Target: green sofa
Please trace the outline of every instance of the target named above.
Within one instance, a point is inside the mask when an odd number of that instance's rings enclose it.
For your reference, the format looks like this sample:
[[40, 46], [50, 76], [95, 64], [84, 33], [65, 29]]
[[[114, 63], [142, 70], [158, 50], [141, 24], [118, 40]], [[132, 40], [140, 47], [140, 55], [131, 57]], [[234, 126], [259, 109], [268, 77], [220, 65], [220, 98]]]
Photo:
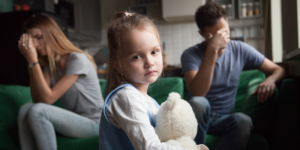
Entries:
[[[17, 119], [18, 111], [22, 105], [32, 101], [30, 94], [30, 88], [28, 87], [11, 85], [0, 85], [0, 149], [9, 150], [16, 150], [20, 148], [18, 137]], [[253, 92], [258, 85], [265, 79], [265, 75], [257, 70], [250, 71], [243, 71], [240, 77], [240, 81], [236, 97], [235, 107], [234, 112], [242, 112], [248, 114], [253, 119], [254, 127], [257, 121], [260, 124], [271, 124], [273, 120], [271, 117], [278, 102], [278, 91], [276, 88], [272, 98], [263, 104], [258, 103], [256, 97], [252, 95]], [[179, 77], [168, 77], [164, 78], [159, 78], [158, 81], [150, 85], [148, 92], [150, 96], [154, 98], [160, 104], [165, 101], [170, 92], [178, 92], [184, 99], [188, 100], [188, 91], [184, 79]], [[99, 149], [98, 141], [98, 137], [94, 137], [82, 139], [67, 138], [61, 135], [57, 134], [57, 142], [59, 150], [78, 150], [82, 149], [97, 150]], [[268, 144], [265, 137], [255, 133], [250, 136], [247, 149], [264, 150], [268, 150]], [[208, 135], [206, 141], [206, 145], [212, 150], [214, 149], [220, 139], [218, 136]], [[100, 78], [99, 82], [101, 86], [101, 91], [104, 96], [106, 95], [106, 80]], [[59, 100], [54, 105], [61, 107]], [[264, 126], [262, 126], [262, 130], [264, 130]]]

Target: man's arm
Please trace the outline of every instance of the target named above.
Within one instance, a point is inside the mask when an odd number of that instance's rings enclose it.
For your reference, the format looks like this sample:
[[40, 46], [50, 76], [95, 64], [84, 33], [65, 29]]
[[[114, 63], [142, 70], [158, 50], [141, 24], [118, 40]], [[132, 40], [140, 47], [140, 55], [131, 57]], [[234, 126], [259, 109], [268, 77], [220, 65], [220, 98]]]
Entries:
[[206, 95], [210, 88], [212, 80], [215, 64], [216, 60], [219, 56], [221, 51], [225, 48], [228, 42], [230, 41], [229, 36], [226, 29], [221, 29], [213, 36], [210, 35], [210, 39], [208, 43], [205, 55], [201, 65], [198, 71], [194, 70], [186, 71], [184, 74], [186, 81], [189, 90], [193, 96], [206, 96]]
[[198, 71], [194, 70], [188, 71], [184, 73], [184, 74], [188, 88], [189, 88], [189, 90], [193, 96], [206, 96], [206, 95], [210, 88], [212, 80], [215, 64], [216, 59], [216, 55], [215, 57], [214, 54], [209, 54], [211, 55], [206, 54]]
[[262, 103], [267, 100], [268, 100], [268, 98], [272, 96], [275, 88], [275, 82], [279, 80], [283, 77], [285, 73], [284, 69], [271, 61], [269, 59], [265, 58], [263, 63], [260, 67], [259, 70], [264, 73], [268, 75], [269, 75], [264, 82], [261, 83], [254, 92], [253, 94], [258, 96], [258, 101]]

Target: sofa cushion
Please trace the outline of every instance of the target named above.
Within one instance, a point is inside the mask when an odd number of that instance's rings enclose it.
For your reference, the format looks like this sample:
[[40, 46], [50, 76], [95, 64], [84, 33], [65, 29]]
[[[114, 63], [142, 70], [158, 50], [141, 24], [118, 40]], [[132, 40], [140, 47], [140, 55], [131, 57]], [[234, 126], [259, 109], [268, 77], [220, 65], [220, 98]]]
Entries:
[[[7, 85], [0, 85], [0, 142], [0, 149], [19, 150], [20, 148], [18, 136], [18, 126], [17, 122], [18, 112], [21, 106], [28, 102], [32, 102], [30, 91], [30, 87], [21, 86]], [[84, 149], [95, 150], [99, 150], [99, 146], [98, 142], [99, 142], [98, 136], [89, 138], [82, 138], [78, 139], [74, 138], [68, 138], [57, 134], [57, 142], [58, 150], [79, 150]], [[62, 106], [59, 100], [52, 104], [60, 107]]]
[[257, 96], [253, 94], [256, 89], [264, 80], [263, 78], [253, 78], [248, 84], [247, 90], [244, 97], [244, 100], [241, 100], [242, 105], [240, 111], [246, 114], [251, 117], [253, 124], [254, 129], [253, 131], [254, 133], [258, 133], [262, 135], [269, 135], [273, 133], [274, 125], [274, 123], [278, 106], [279, 98], [279, 92], [277, 88], [274, 89], [274, 91], [273, 96], [263, 103], [258, 102], [257, 97]]
[[251, 120], [269, 120], [269, 119], [272, 115], [273, 117], [277, 107], [279, 95], [278, 89], [276, 87], [274, 90], [273, 96], [263, 103], [258, 102], [257, 97], [258, 96], [254, 95], [253, 94], [256, 89], [264, 80], [261, 79], [261, 78], [258, 78], [254, 79], [249, 82], [247, 90], [245, 94], [243, 95], [245, 95], [241, 109], [241, 113], [242, 112], [248, 115], [253, 119]]
[[58, 150], [99, 150], [99, 136], [92, 137], [88, 138], [70, 138], [59, 135], [57, 135], [57, 144]]
[[20, 107], [24, 104], [32, 101], [30, 93], [30, 89], [29, 87], [10, 85], [0, 85], [0, 137], [1, 144], [0, 145], [0, 149], [19, 149], [18, 130], [17, 121], [18, 111]]
[[239, 83], [237, 93], [235, 99], [235, 103], [234, 112], [241, 112], [242, 110], [243, 101], [244, 101], [248, 88], [249, 82], [254, 79], [261, 79], [261, 81], [265, 80], [265, 74], [261, 72], [258, 70], [248, 70], [246, 71], [242, 71], [240, 75]]
[[179, 77], [166, 77], [164, 78], [160, 78], [155, 82], [150, 85], [148, 89], [148, 94], [158, 102], [158, 104], [160, 104], [166, 100], [170, 92], [176, 92], [180, 94], [183, 99], [183, 89], [184, 91], [183, 79]]
[[[247, 146], [246, 150], [268, 150], [268, 144], [266, 140], [263, 136], [256, 134], [252, 134], [249, 138], [247, 145]], [[205, 144], [210, 150], [214, 150], [219, 142], [221, 138], [220, 136], [208, 135], [207, 134]]]

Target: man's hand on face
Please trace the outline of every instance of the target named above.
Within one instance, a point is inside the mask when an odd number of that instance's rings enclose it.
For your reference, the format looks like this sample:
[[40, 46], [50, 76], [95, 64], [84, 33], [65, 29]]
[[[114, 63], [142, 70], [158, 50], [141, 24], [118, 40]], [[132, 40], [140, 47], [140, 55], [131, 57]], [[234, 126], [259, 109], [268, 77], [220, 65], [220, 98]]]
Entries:
[[229, 32], [227, 28], [224, 28], [219, 30], [213, 35], [210, 33], [208, 33], [208, 48], [212, 50], [211, 51], [217, 52], [223, 49], [227, 46], [227, 44], [230, 40]]
[[258, 102], [264, 103], [266, 101], [271, 97], [272, 97], [275, 87], [275, 81], [267, 78], [265, 81], [260, 84], [254, 92], [253, 95], [257, 95]]

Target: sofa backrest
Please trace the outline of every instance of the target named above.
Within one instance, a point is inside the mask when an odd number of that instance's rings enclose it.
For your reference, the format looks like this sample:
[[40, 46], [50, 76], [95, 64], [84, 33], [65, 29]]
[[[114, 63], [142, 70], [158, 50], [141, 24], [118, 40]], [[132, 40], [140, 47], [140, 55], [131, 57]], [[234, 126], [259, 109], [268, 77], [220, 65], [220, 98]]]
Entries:
[[[170, 92], [176, 92], [179, 93], [183, 98], [183, 89], [184, 91], [183, 83], [183, 79], [179, 77], [169, 77], [165, 78], [160, 78], [155, 82], [150, 85], [148, 89], [148, 94], [153, 98], [160, 104], [166, 100]], [[107, 94], [106, 95], [107, 81], [104, 79], [99, 79], [99, 82], [101, 87], [101, 91], [104, 99], [105, 99]]]
[[240, 75], [239, 83], [237, 92], [235, 98], [235, 105], [234, 112], [241, 112], [243, 103], [246, 96], [247, 91], [248, 87], [250, 81], [256, 79], [262, 81], [264, 81], [266, 77], [264, 76], [266, 75], [258, 70], [248, 70], [246, 71], [242, 71]]
[[[184, 78], [178, 77], [162, 77], [164, 78], [159, 78], [156, 82], [150, 85], [148, 90], [148, 94], [153, 98], [160, 104], [166, 100], [170, 92], [176, 92], [180, 94], [182, 98], [183, 99], [188, 100], [189, 98], [189, 94], [187, 86]], [[238, 90], [236, 95], [236, 99], [235, 101], [236, 105], [235, 111], [240, 111], [243, 100], [245, 97], [245, 93], [246, 93], [249, 82], [253, 79], [258, 78], [262, 80], [265, 80], [265, 74], [264, 74], [258, 70], [249, 70], [245, 71], [242, 71], [240, 75]], [[105, 100], [106, 95], [106, 91], [107, 81], [104, 79], [99, 79], [99, 82], [101, 86], [101, 91], [104, 98]]]
[[[16, 118], [19, 108], [24, 104], [32, 101], [30, 93], [30, 87], [19, 86], [9, 85], [0, 85], [0, 114], [5, 114], [0, 116], [0, 121], [3, 121], [8, 118]], [[168, 96], [168, 94], [172, 92], [176, 92], [180, 94], [183, 99], [188, 100], [188, 91], [185, 82], [184, 78], [178, 77], [168, 77], [164, 78], [160, 78], [154, 83], [150, 85], [148, 90], [148, 94], [153, 98], [160, 104], [166, 100]], [[250, 81], [257, 78], [263, 81], [265, 79], [265, 75], [261, 72], [257, 70], [252, 70], [248, 71], [243, 71], [240, 76], [238, 90], [236, 96], [235, 108], [235, 112], [241, 111], [241, 107], [246, 94], [248, 85]], [[106, 91], [107, 81], [104, 79], [100, 79], [99, 82], [101, 86], [101, 91], [104, 98], [106, 97]], [[61, 107], [63, 107], [58, 100], [54, 105]], [[5, 117], [8, 115], [14, 117]], [[13, 120], [14, 123], [17, 120]]]

